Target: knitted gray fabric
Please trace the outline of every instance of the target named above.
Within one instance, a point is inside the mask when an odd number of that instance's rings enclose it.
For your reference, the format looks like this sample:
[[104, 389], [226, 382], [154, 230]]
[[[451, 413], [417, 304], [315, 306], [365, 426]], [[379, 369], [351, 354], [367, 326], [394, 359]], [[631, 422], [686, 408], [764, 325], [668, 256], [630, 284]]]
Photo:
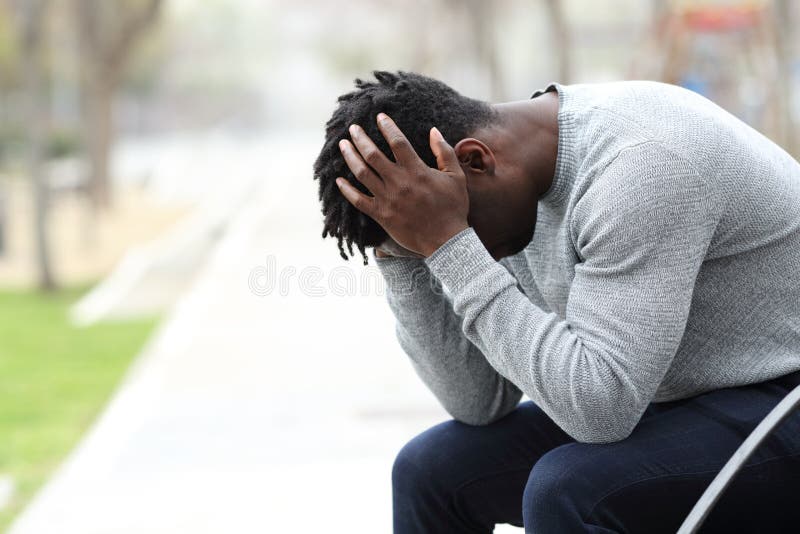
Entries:
[[389, 258], [376, 260], [387, 281], [389, 303], [397, 319], [397, 336], [416, 371], [453, 417], [469, 424], [486, 424], [510, 412], [524, 393], [574, 439], [584, 442], [613, 442], [629, 436], [649, 403], [681, 399], [710, 390], [765, 381], [800, 369], [800, 165], [774, 143], [703, 97], [677, 87], [650, 82], [623, 82], [597, 85], [550, 86], [559, 94], [559, 148], [553, 186], [539, 202], [534, 238], [521, 253], [495, 262], [471, 228], [459, 233], [427, 259]]

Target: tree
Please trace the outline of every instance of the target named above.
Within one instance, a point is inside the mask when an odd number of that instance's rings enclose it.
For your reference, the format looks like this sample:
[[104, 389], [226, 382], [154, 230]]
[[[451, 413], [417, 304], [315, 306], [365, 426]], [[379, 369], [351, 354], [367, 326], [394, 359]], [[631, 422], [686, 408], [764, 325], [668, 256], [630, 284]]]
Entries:
[[475, 56], [480, 66], [486, 70], [489, 82], [490, 96], [492, 100], [502, 100], [505, 96], [505, 91], [500, 59], [498, 54], [495, 13], [496, 7], [484, 0], [469, 0], [462, 5], [466, 8], [472, 35]]
[[21, 61], [21, 76], [24, 93], [26, 144], [26, 164], [34, 195], [34, 226], [38, 272], [38, 284], [40, 289], [48, 291], [56, 288], [52, 272], [47, 229], [48, 187], [43, 158], [47, 128], [47, 118], [48, 100], [46, 84], [44, 53], [44, 40], [46, 15], [49, 0], [17, 0], [13, 5], [18, 20]]
[[566, 16], [564, 9], [563, 0], [545, 0], [545, 6], [550, 27], [551, 37], [551, 41], [556, 55], [557, 67], [557, 74], [559, 82], [563, 84], [567, 84], [571, 82], [572, 72], [572, 41]]
[[795, 55], [796, 32], [794, 23], [796, 8], [790, 0], [776, 0], [773, 17], [775, 36], [775, 42], [778, 58], [778, 95], [780, 112], [778, 117], [784, 148], [795, 157], [800, 156], [800, 147], [798, 143], [796, 128], [791, 110], [791, 98], [793, 91], [793, 59]]
[[84, 139], [89, 165], [89, 189], [95, 207], [104, 208], [111, 204], [109, 161], [113, 135], [113, 99], [128, 61], [137, 41], [155, 21], [163, 0], [73, 0], [77, 27], [82, 71], [81, 76], [81, 88], [84, 118]]

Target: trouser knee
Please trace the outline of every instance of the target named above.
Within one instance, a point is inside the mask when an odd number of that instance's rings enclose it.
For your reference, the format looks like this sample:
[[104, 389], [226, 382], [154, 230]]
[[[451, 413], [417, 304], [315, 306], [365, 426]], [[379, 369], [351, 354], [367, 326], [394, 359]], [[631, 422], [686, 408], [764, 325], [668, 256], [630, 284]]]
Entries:
[[547, 534], [568, 534], [572, 532], [586, 532], [582, 514], [594, 499], [591, 489], [592, 485], [590, 480], [585, 479], [585, 474], [575, 469], [574, 460], [567, 445], [557, 448], [542, 456], [531, 471], [523, 496], [523, 517], [526, 533]]

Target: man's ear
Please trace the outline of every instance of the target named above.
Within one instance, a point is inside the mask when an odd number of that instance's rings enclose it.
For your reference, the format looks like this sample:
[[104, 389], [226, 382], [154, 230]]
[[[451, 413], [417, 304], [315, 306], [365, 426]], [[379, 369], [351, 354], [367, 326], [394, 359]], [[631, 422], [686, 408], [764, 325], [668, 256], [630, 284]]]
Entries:
[[475, 138], [465, 138], [458, 142], [454, 148], [457, 157], [461, 165], [465, 172], [493, 174], [495, 169], [496, 163], [494, 155], [487, 145]]

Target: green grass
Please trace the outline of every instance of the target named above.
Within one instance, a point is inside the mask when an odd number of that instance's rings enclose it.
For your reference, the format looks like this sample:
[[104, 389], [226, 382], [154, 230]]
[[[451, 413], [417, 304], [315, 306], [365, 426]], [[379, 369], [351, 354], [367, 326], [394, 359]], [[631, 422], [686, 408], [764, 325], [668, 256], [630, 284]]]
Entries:
[[67, 317], [68, 308], [82, 293], [78, 288], [49, 295], [20, 291], [0, 291], [0, 475], [11, 475], [16, 488], [12, 502], [0, 512], [0, 532], [5, 531], [13, 519], [76, 443], [99, 413], [155, 325], [155, 319], [107, 323], [85, 328], [71, 326]]

